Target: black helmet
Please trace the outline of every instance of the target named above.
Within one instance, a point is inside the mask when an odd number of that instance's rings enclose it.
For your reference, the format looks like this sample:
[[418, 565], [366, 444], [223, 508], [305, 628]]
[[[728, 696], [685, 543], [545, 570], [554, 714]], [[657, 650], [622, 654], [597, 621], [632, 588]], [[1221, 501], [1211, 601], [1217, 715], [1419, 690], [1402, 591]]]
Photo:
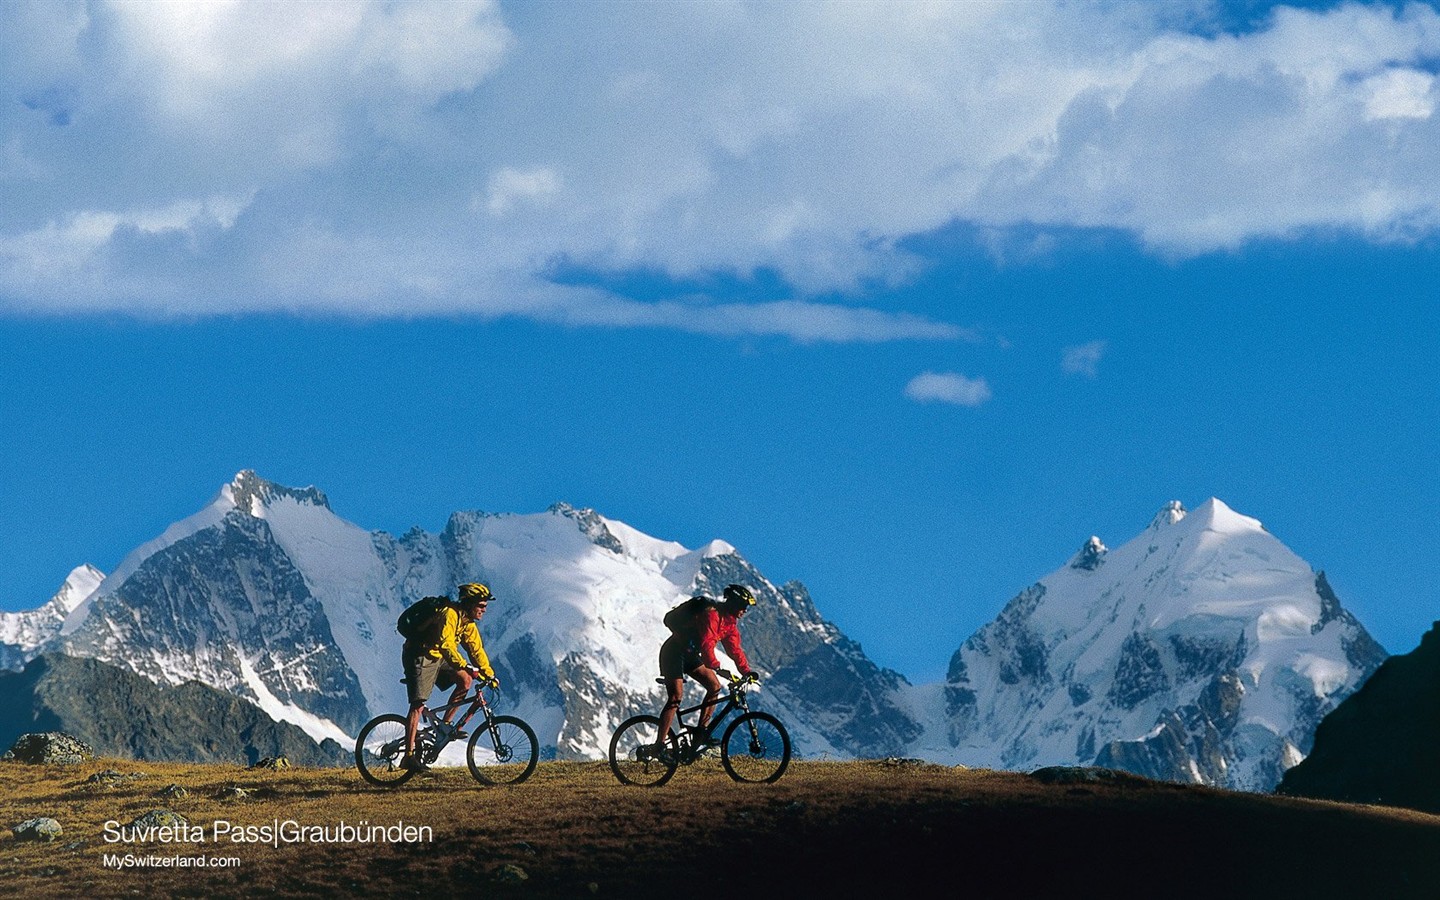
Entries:
[[731, 584], [724, 588], [722, 605], [731, 611], [736, 612], [747, 609], [756, 603], [756, 597], [750, 589], [742, 585], [736, 584]]

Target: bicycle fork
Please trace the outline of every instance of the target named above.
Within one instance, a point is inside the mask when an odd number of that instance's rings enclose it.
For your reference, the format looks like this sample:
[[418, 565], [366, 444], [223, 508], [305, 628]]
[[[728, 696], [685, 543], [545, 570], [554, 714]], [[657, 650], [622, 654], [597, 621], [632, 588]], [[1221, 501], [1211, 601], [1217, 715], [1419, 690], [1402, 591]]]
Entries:
[[505, 763], [510, 761], [511, 755], [511, 748], [503, 743], [498, 727], [495, 723], [493, 717], [487, 716], [486, 723], [486, 728], [490, 735], [492, 740], [497, 763]]
[[[747, 718], [746, 723], [751, 739], [749, 746], [749, 752], [754, 756], [761, 756], [765, 751], [765, 746], [760, 736], [755, 718]], [[742, 693], [742, 695], [738, 704], [742, 710], [742, 715], [748, 715], [750, 711]]]

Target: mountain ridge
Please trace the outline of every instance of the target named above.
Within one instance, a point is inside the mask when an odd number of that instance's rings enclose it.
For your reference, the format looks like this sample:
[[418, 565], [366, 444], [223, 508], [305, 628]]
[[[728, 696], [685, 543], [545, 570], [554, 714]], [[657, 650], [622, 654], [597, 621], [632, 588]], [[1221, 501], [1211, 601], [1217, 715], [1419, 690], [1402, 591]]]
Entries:
[[534, 724], [546, 755], [576, 759], [603, 755], [613, 726], [630, 714], [659, 707], [654, 655], [665, 635], [662, 612], [691, 593], [717, 594], [730, 581], [750, 584], [761, 600], [744, 625], [746, 651], [767, 681], [764, 705], [792, 724], [797, 752], [809, 756], [915, 756], [996, 767], [1106, 764], [1159, 778], [1268, 790], [1307, 750], [1316, 722], [1376, 666], [1385, 653], [1342, 606], [1324, 578], [1253, 520], [1212, 497], [1192, 511], [1171, 500], [1136, 537], [1113, 549], [1093, 536], [1059, 568], [1020, 593], [953, 653], [944, 682], [917, 686], [866, 657], [862, 648], [823, 617], [801, 582], [772, 583], [729, 544], [719, 539], [693, 550], [565, 502], [533, 514], [455, 511], [438, 534], [415, 527], [401, 536], [361, 528], [336, 516], [323, 491], [275, 485], [244, 469], [204, 507], [131, 553], [56, 625], [58, 607], [0, 616], [0, 665], [11, 668], [42, 650], [100, 659], [170, 685], [193, 679], [246, 698], [275, 718], [343, 743], [372, 714], [404, 709], [395, 616], [419, 596], [450, 593], [458, 582], [484, 580], [496, 594], [482, 628], [490, 655], [506, 684], [505, 707]]
[[[221, 489], [208, 505], [131, 553], [46, 639], [9, 653], [10, 659], [47, 650], [119, 664], [161, 684], [197, 680], [240, 695], [276, 718], [303, 726], [315, 739], [344, 739], [372, 714], [404, 708], [395, 617], [417, 596], [448, 593], [463, 581], [486, 581], [496, 594], [484, 630], [487, 648], [506, 682], [506, 706], [540, 729], [547, 752], [561, 757], [601, 755], [618, 720], [639, 709], [658, 707], [654, 657], [666, 633], [659, 619], [665, 609], [694, 592], [717, 593], [730, 580], [750, 583], [763, 602], [747, 620], [746, 642], [752, 661], [768, 679], [772, 705], [795, 721], [795, 740], [804, 753], [841, 755], [898, 753], [918, 727], [890, 695], [903, 678], [879, 668], [817, 613], [802, 585], [770, 583], [730, 545], [717, 539], [696, 550], [656, 539], [595, 512], [561, 503], [540, 514], [453, 513], [438, 535], [416, 528], [399, 537], [358, 527], [335, 516], [322, 491], [275, 486], [246, 469]], [[834, 697], [803, 672], [786, 672], [803, 661], [806, 672], [822, 671], [864, 707], [841, 718]]]

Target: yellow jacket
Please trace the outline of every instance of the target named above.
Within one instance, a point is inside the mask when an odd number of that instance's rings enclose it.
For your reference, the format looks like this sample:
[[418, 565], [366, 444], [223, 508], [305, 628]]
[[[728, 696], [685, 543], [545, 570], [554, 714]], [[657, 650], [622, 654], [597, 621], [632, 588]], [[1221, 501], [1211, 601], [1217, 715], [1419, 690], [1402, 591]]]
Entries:
[[444, 620], [439, 644], [427, 647], [425, 653], [430, 657], [447, 661], [457, 668], [462, 668], [467, 664], [459, 651], [461, 646], [467, 652], [475, 668], [479, 670], [482, 678], [488, 679], [494, 677], [494, 672], [484, 648], [476, 623], [472, 620], [463, 620], [459, 610], [448, 605], [443, 611]]

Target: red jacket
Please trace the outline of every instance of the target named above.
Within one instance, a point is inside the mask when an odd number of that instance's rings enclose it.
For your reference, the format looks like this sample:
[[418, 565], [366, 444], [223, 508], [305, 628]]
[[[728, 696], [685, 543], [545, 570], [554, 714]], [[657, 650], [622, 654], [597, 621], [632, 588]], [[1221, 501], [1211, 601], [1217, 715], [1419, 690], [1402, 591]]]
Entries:
[[738, 667], [741, 675], [748, 675], [752, 671], [742, 647], [738, 626], [739, 617], [730, 613], [725, 613], [716, 608], [708, 608], [697, 615], [697, 623], [699, 627], [698, 649], [703, 663], [710, 668], [717, 669], [721, 667], [714, 651], [717, 644], [722, 645]]

